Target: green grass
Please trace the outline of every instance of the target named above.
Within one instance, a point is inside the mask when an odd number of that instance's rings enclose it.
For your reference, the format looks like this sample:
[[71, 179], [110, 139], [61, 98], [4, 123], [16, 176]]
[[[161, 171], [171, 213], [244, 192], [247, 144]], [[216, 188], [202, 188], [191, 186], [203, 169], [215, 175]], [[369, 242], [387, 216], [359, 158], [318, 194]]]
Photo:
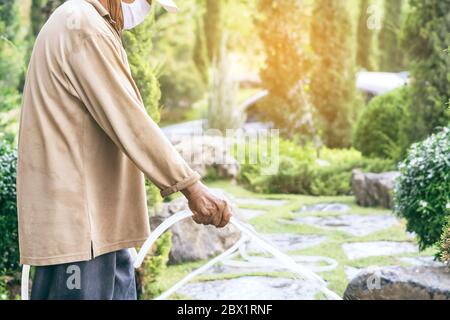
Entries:
[[[236, 198], [275, 199], [289, 200], [285, 205], [273, 207], [269, 206], [247, 205], [240, 207], [244, 208], [263, 210], [263, 214], [250, 221], [257, 231], [263, 234], [280, 233], [303, 234], [312, 234], [326, 236], [326, 240], [322, 244], [306, 249], [288, 252], [292, 255], [319, 256], [329, 257], [336, 260], [339, 265], [336, 269], [330, 272], [323, 272], [319, 274], [329, 283], [329, 288], [339, 294], [343, 294], [348, 284], [348, 280], [345, 274], [345, 266], [356, 268], [363, 268], [374, 266], [406, 265], [397, 258], [404, 257], [434, 256], [435, 250], [431, 249], [418, 253], [410, 253], [391, 256], [381, 256], [352, 260], [348, 259], [342, 248], [343, 243], [383, 241], [408, 242], [415, 243], [415, 239], [406, 233], [405, 221], [401, 220], [399, 224], [383, 230], [361, 237], [357, 237], [341, 231], [300, 224], [288, 223], [299, 214], [295, 214], [304, 206], [322, 203], [341, 203], [350, 206], [351, 210], [347, 213], [329, 212], [307, 212], [300, 214], [304, 216], [367, 215], [383, 215], [392, 214], [390, 210], [378, 208], [363, 208], [356, 205], [353, 197], [344, 196], [334, 197], [319, 197], [296, 195], [264, 195], [251, 192], [238, 185], [225, 181], [208, 182], [208, 187], [222, 189]], [[168, 288], [195, 268], [200, 266], [205, 262], [197, 262], [173, 266], [169, 266], [165, 276], [160, 285], [162, 289]], [[205, 274], [197, 278], [196, 281], [205, 281], [231, 279], [246, 275], [255, 276], [273, 276], [292, 277], [292, 274], [285, 272], [254, 272], [252, 273], [224, 274]], [[318, 298], [322, 298], [319, 294]]]

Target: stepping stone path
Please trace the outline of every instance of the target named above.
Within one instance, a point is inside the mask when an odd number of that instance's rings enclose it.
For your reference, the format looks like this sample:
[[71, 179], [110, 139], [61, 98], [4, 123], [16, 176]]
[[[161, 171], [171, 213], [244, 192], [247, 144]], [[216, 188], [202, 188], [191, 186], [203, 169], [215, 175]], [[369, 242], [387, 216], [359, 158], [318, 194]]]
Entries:
[[446, 265], [443, 262], [435, 261], [434, 257], [401, 257], [397, 259], [402, 262], [406, 263], [412, 266], [436, 267], [441, 267]]
[[328, 204], [317, 204], [303, 207], [299, 212], [301, 213], [308, 212], [341, 212], [339, 213], [349, 212], [351, 209], [351, 207], [347, 205], [343, 204], [335, 203], [332, 203]]
[[[257, 273], [266, 272], [264, 273], [270, 272], [274, 272], [287, 271], [285, 268], [272, 265], [247, 267], [241, 266], [228, 265], [225, 263], [223, 264], [218, 264], [212, 267], [207, 273], [210, 274], [246, 274]], [[308, 262], [300, 260], [302, 261], [297, 263], [301, 264], [300, 265], [309, 269], [313, 270], [322, 266], [323, 261], [314, 262], [308, 261]], [[292, 255], [291, 256], [295, 261], [298, 256]]]
[[318, 227], [317, 226], [327, 229], [332, 229], [342, 231], [350, 234], [354, 236], [365, 236], [375, 232], [387, 229], [399, 223], [398, 219], [391, 215], [370, 215], [366, 216], [360, 215], [347, 215], [343, 216], [313, 217], [315, 216], [297, 218], [293, 219], [294, 222]]
[[252, 205], [264, 207], [268, 207], [283, 206], [289, 203], [289, 201], [288, 200], [274, 199], [266, 199], [246, 198], [238, 198], [237, 197], [236, 202], [239, 206]]
[[262, 210], [247, 209], [241, 208], [239, 210], [239, 217], [241, 217], [245, 220], [250, 220], [259, 216], [263, 215], [266, 212]]
[[379, 256], [386, 256], [402, 254], [409, 253], [419, 253], [418, 246], [412, 243], [406, 242], [399, 242], [379, 241], [377, 242], [366, 242], [346, 243], [342, 245], [342, 248], [350, 260], [354, 260], [368, 257]]
[[[315, 246], [319, 245], [326, 240], [326, 236], [313, 235], [291, 234], [267, 234], [262, 236], [273, 244], [276, 248], [280, 250], [285, 252], [290, 251], [301, 250]], [[260, 253], [265, 251], [251, 242], [247, 248], [249, 253]]]
[[257, 276], [248, 276], [225, 280], [206, 281], [188, 284], [176, 292], [197, 300], [313, 300], [318, 291], [309, 283], [305, 281], [286, 278], [263, 277]]
[[344, 269], [344, 271], [348, 280], [350, 281], [356, 277], [357, 275], [361, 270], [360, 268], [351, 267], [349, 266], [345, 266]]

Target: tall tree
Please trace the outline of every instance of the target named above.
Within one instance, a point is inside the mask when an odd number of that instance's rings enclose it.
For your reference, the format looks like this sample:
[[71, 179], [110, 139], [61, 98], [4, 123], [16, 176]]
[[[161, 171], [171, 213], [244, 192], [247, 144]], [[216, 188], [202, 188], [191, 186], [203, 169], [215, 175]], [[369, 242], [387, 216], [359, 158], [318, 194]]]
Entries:
[[224, 32], [225, 16], [225, 8], [227, 4], [227, 0], [218, 1], [216, 0], [197, 0], [198, 10], [201, 11], [200, 15], [196, 16], [196, 38], [193, 58], [199, 72], [205, 84], [209, 82], [209, 68], [214, 59], [220, 60], [219, 56]]
[[450, 118], [450, 110], [447, 105], [450, 98], [450, 56], [446, 53], [450, 40], [450, 0], [409, 0], [410, 10], [405, 22], [404, 35], [404, 44], [411, 62], [412, 96], [410, 107], [411, 116], [408, 133], [410, 143], [421, 140], [433, 132], [436, 128], [448, 125]]
[[220, 47], [221, 47], [224, 28], [224, 10], [228, 0], [223, 0], [219, 1], [215, 0], [205, 0], [206, 7], [206, 11], [204, 15], [204, 28], [206, 36], [206, 42], [210, 61], [213, 61], [214, 57], [220, 54]]
[[143, 24], [129, 31], [124, 32], [123, 38], [124, 42], [124, 46], [128, 54], [128, 58], [133, 76], [136, 82], [141, 94], [147, 111], [154, 120], [158, 122], [160, 118], [159, 109], [159, 101], [161, 97], [161, 92], [158, 79], [157, 78], [157, 70], [151, 65], [150, 61], [152, 46], [152, 38], [149, 34], [149, 30], [151, 30], [154, 24], [154, 17], [149, 17]]
[[382, 23], [382, 27], [379, 36], [379, 40], [380, 58], [379, 62], [381, 70], [386, 71], [394, 72], [405, 71], [405, 57], [403, 48], [401, 46], [401, 28], [404, 22], [405, 10], [405, 0], [384, 0], [384, 13]]
[[309, 57], [305, 50], [305, 45], [302, 35], [302, 25], [303, 9], [301, 1], [283, 0], [274, 1], [270, 0], [260, 0], [258, 4], [258, 14], [255, 19], [255, 24], [264, 47], [265, 57], [265, 66], [260, 72], [263, 87], [268, 90], [269, 94], [263, 101], [259, 109], [265, 118], [273, 122], [280, 129], [282, 134], [290, 138], [310, 137], [314, 132], [313, 114], [305, 93], [305, 88], [311, 66]]
[[355, 57], [354, 53], [355, 39], [350, 16], [346, 0], [316, 0], [314, 5], [310, 37], [313, 50], [316, 56], [315, 67], [311, 80], [311, 93], [312, 101], [321, 123], [321, 133], [323, 141], [328, 147], [347, 147], [351, 145], [352, 124], [356, 116], [356, 107], [359, 101], [355, 85]]
[[[374, 4], [373, 0], [360, 0], [360, 9], [358, 25], [357, 40], [357, 62], [358, 66], [370, 71], [377, 70], [377, 61], [376, 57], [377, 53], [376, 42], [377, 27], [376, 7]], [[396, 0], [389, 0], [394, 2]]]
[[[211, 61], [208, 51], [208, 47], [204, 23], [205, 18], [204, 13], [196, 16], [195, 21], [195, 35], [196, 33], [195, 43], [193, 51], [193, 60], [199, 72], [204, 83], [207, 84], [209, 81], [209, 69]], [[199, 9], [202, 10], [201, 6]]]

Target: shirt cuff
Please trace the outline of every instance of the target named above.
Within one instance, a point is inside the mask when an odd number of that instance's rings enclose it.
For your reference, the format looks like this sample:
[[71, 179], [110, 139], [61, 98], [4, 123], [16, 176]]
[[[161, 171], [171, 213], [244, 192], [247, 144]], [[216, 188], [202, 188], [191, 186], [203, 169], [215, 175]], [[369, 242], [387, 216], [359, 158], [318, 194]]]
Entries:
[[174, 193], [181, 191], [201, 180], [201, 177], [199, 173], [195, 172], [192, 175], [185, 179], [172, 186], [165, 189], [160, 192], [161, 196], [165, 198], [166, 197]]

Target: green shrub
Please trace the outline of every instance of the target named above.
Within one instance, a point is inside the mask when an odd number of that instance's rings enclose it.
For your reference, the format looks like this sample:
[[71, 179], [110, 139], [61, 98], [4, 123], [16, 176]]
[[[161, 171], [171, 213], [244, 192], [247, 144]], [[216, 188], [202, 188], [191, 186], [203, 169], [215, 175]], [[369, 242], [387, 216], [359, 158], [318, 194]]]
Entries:
[[142, 282], [142, 293], [139, 299], [148, 300], [153, 299], [162, 293], [162, 289], [159, 284], [159, 282], [166, 268], [172, 244], [172, 232], [166, 232], [155, 243], [152, 254], [145, 259], [143, 266], [139, 271], [139, 276]]
[[422, 142], [414, 144], [411, 148], [407, 157], [399, 166], [401, 174], [397, 183], [395, 190], [395, 211], [401, 216], [407, 219], [407, 226], [408, 230], [414, 232], [418, 235], [420, 247], [423, 249], [437, 244], [441, 238], [441, 234], [444, 226], [449, 216], [448, 207], [450, 203], [450, 128], [445, 128], [442, 132], [434, 135]]
[[[449, 219], [448, 223], [444, 229], [443, 236], [442, 234], [441, 240], [440, 252], [441, 251], [440, 257], [442, 261], [447, 263], [450, 264], [450, 216]], [[449, 209], [450, 211], [450, 208], [446, 208]]]
[[351, 194], [351, 178], [353, 169], [359, 168], [364, 171], [379, 172], [391, 170], [395, 167], [393, 162], [388, 160], [364, 158], [361, 153], [355, 150], [343, 149], [320, 149], [320, 156], [313, 147], [307, 146], [301, 147], [289, 141], [281, 140], [279, 151], [279, 168], [276, 174], [272, 175], [263, 175], [261, 174], [264, 163], [253, 164], [245, 163], [241, 166], [239, 181], [254, 191], [266, 193], [286, 193], [331, 196]]
[[13, 144], [17, 142], [17, 134], [19, 130], [20, 114], [20, 110], [18, 107], [7, 112], [0, 112], [0, 141], [4, 141], [4, 143], [8, 143]]
[[0, 274], [6, 274], [12, 276], [16, 276], [19, 269], [19, 257], [18, 234], [17, 214], [16, 203], [16, 164], [17, 158], [16, 151], [8, 145], [0, 143], [0, 254]]
[[404, 156], [406, 145], [406, 138], [404, 132], [404, 123], [407, 118], [408, 95], [409, 91], [408, 87], [404, 87], [391, 92], [377, 97], [372, 100], [365, 109], [360, 116], [354, 133], [353, 144], [364, 156], [384, 158], [399, 160]]
[[9, 293], [7, 287], [7, 282], [6, 278], [0, 276], [0, 301], [5, 300], [9, 300]]
[[161, 96], [161, 91], [159, 82], [157, 78], [158, 68], [154, 67], [150, 62], [151, 52], [153, 46], [151, 37], [149, 37], [149, 33], [154, 27], [154, 17], [152, 16], [147, 19], [139, 26], [124, 33], [123, 38], [124, 46], [127, 52], [131, 71], [138, 87], [144, 103], [145, 109], [155, 122], [159, 122], [160, 118], [159, 109], [159, 103]]

